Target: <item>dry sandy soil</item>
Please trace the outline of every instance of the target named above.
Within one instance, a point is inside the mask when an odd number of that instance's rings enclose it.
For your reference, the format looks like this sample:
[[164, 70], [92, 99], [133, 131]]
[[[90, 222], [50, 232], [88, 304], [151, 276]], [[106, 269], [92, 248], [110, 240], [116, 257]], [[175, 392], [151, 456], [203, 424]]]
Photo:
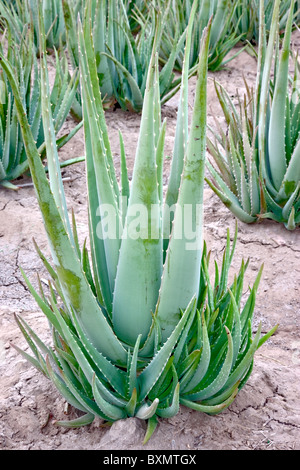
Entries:
[[[231, 273], [237, 272], [242, 259], [251, 258], [245, 281], [251, 286], [260, 267], [264, 262], [264, 272], [258, 293], [255, 313], [254, 330], [261, 321], [265, 332], [278, 323], [279, 328], [274, 336], [257, 352], [253, 372], [248, 382], [229, 409], [217, 416], [212, 417], [183, 407], [174, 418], [161, 421], [150, 441], [143, 447], [142, 442], [145, 430], [144, 423], [134, 418], [105, 427], [99, 419], [88, 427], [70, 430], [58, 427], [52, 421], [76, 416], [75, 411], [69, 408], [51, 383], [22, 358], [10, 344], [27, 347], [14, 319], [14, 313], [21, 314], [44, 340], [49, 336], [47, 323], [24, 284], [19, 268], [23, 268], [34, 284], [36, 271], [46, 276], [33, 246], [33, 236], [47, 255], [48, 247], [41, 217], [32, 187], [23, 187], [18, 192], [0, 189], [0, 424], [0, 448], [4, 450], [50, 449], [55, 450], [112, 450], [116, 449], [187, 450], [278, 449], [283, 450], [300, 449], [300, 229], [290, 232], [277, 223], [270, 221], [254, 225], [239, 224], [239, 236]], [[205, 219], [204, 236], [213, 258], [220, 262], [225, 244], [227, 227], [234, 234], [235, 219], [207, 186], [205, 192]], [[118, 110], [107, 112], [107, 122], [117, 168], [119, 163], [118, 129], [123, 133], [131, 174], [139, 128], [140, 116]], [[65, 187], [69, 208], [75, 210], [81, 241], [87, 234], [87, 218], [84, 162], [64, 170], [64, 176], [70, 178]], [[244, 51], [222, 71], [208, 76], [220, 80], [232, 96], [244, 91], [243, 73], [250, 84], [255, 82], [256, 61]], [[171, 155], [174, 135], [178, 95], [162, 108], [168, 120], [166, 154]], [[85, 149], [82, 131], [60, 152], [61, 159], [83, 155]], [[221, 117], [212, 82], [208, 82], [209, 124], [215, 126], [213, 117]], [[196, 79], [190, 81], [190, 102], [192, 107]], [[70, 117], [64, 128], [72, 128], [75, 124]], [[294, 37], [296, 48], [300, 45], [299, 35]], [[31, 178], [24, 176], [21, 183], [29, 183]], [[167, 179], [169, 159], [164, 173]]]

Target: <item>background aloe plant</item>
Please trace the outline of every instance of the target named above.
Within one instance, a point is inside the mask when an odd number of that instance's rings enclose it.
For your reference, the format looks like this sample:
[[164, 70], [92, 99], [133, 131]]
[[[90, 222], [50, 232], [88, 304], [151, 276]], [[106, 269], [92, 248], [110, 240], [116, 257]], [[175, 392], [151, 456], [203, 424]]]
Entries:
[[[27, 31], [19, 44], [14, 43], [10, 28], [2, 38], [0, 46], [0, 53], [4, 55], [4, 50], [7, 50], [6, 57], [14, 71], [18, 83], [19, 91], [32, 133], [42, 157], [45, 157], [45, 135], [41, 120], [41, 99], [40, 84], [41, 76], [33, 45], [33, 34], [31, 30]], [[0, 84], [1, 88], [0, 105], [0, 185], [15, 189], [18, 187], [10, 182], [16, 179], [27, 171], [29, 167], [24, 143], [17, 115], [17, 111], [14, 96], [7, 75], [0, 65]], [[73, 101], [79, 78], [77, 73], [69, 80], [68, 66], [66, 58], [59, 59], [56, 53], [55, 62], [56, 72], [53, 85], [49, 91], [51, 110], [53, 118], [55, 136], [60, 131], [66, 119]], [[74, 135], [81, 126], [80, 123], [72, 132], [58, 138], [56, 144], [60, 149]], [[64, 164], [72, 163], [69, 161]]]
[[[38, 0], [18, 0], [12, 1], [8, 0], [4, 0], [0, 3], [1, 23], [4, 29], [8, 24], [17, 43], [21, 42], [25, 30], [29, 28], [33, 31], [34, 45], [37, 51], [39, 46], [38, 13]], [[46, 40], [47, 48], [51, 49], [58, 48], [65, 43], [65, 26], [62, 5], [62, 0], [42, 0], [43, 16], [46, 33]], [[81, 2], [83, 0], [72, 0], [74, 8], [77, 2]]]
[[[233, 24], [232, 19], [235, 13], [235, 3], [230, 0], [216, 0], [212, 1], [202, 0], [198, 4], [198, 8], [194, 24], [193, 35], [193, 45], [190, 56], [189, 65], [191, 70], [197, 66], [199, 55], [200, 45], [200, 41], [203, 29], [207, 26], [211, 16], [213, 16], [212, 28], [210, 40], [210, 49], [208, 61], [208, 66], [210, 70], [214, 71], [219, 69], [224, 66], [227, 62], [233, 58], [225, 59], [228, 54], [240, 40], [241, 36], [237, 33], [237, 29]], [[168, 58], [172, 49], [177, 42], [179, 37], [186, 29], [189, 19], [193, 1], [189, 0], [185, 2], [174, 0], [171, 3], [162, 39], [160, 51], [160, 58], [164, 63]], [[184, 54], [184, 45], [183, 43], [175, 61], [175, 68], [181, 72], [182, 69]], [[164, 8], [164, 2], [159, 0], [157, 3], [160, 8]]]
[[[209, 149], [215, 164], [207, 163], [213, 180], [207, 180], [216, 193], [235, 215], [244, 222], [250, 223], [262, 218], [270, 218], [284, 224], [289, 229], [293, 229], [300, 224], [300, 187], [299, 92], [299, 66], [296, 56], [294, 62], [295, 67], [294, 78], [289, 77], [290, 44], [294, 7], [292, 0], [281, 52], [279, 50], [279, 41], [278, 22], [280, 1], [275, 1], [274, 6], [272, 24], [268, 46], [264, 46], [266, 42], [263, 1], [260, 6], [261, 27], [256, 88], [253, 92], [248, 86], [244, 100], [240, 100], [238, 110], [224, 89], [216, 84], [216, 88], [228, 127], [228, 135], [221, 128], [214, 141], [209, 140]], [[271, 68], [275, 49], [274, 78], [271, 78]]]
[[[68, 50], [74, 70], [79, 66], [79, 47], [77, 37], [77, 17], [81, 16], [83, 24], [87, 21], [91, 21], [91, 33], [93, 37], [95, 58], [97, 63], [97, 71], [104, 105], [107, 109], [117, 102], [121, 108], [136, 112], [141, 111], [146, 87], [147, 74], [153, 48], [156, 47], [155, 41], [160, 42], [160, 35], [156, 34], [158, 30], [164, 27], [169, 4], [164, 6], [161, 12], [157, 12], [153, 5], [148, 6], [144, 15], [137, 9], [134, 18], [138, 27], [137, 32], [133, 34], [130, 21], [133, 16], [129, 7], [123, 0], [112, 1], [108, 0], [102, 1], [98, 0], [86, 2], [86, 6], [78, 10], [74, 9], [70, 0], [66, 0], [63, 5], [65, 18]], [[174, 45], [166, 64], [159, 73], [160, 95], [163, 102], [167, 101], [177, 90], [181, 80], [174, 78], [173, 69], [177, 51], [185, 41], [183, 36], [180, 43]], [[81, 100], [80, 94], [77, 98], [79, 104], [75, 105], [77, 115], [81, 116], [80, 106]], [[157, 26], [159, 22], [163, 26]]]
[[[118, 187], [104, 115], [91, 36], [91, 24], [86, 22], [83, 29], [79, 26], [80, 65], [85, 137], [91, 261], [86, 243], [81, 250], [78, 241], [75, 218], [69, 219], [58, 163], [49, 99], [45, 86], [41, 87], [43, 126], [50, 131], [47, 149], [50, 183], [46, 178], [23, 106], [16, 79], [8, 61], [0, 57], [13, 89], [38, 201], [44, 221], [52, 254], [53, 268], [37, 247], [38, 252], [51, 277], [47, 294], [40, 285], [39, 295], [23, 272], [27, 286], [51, 324], [54, 348], [45, 345], [24, 320], [17, 316], [18, 323], [34, 355], [21, 352], [52, 381], [68, 402], [85, 413], [79, 418], [61, 425], [77, 426], [89, 423], [97, 416], [109, 421], [135, 416], [148, 421], [147, 440], [155, 429], [158, 417], [170, 417], [177, 413], [180, 403], [213, 414], [219, 412], [231, 403], [251, 372], [254, 353], [275, 329], [262, 337], [260, 326], [253, 340], [251, 323], [260, 273], [241, 315], [239, 311], [246, 264], [242, 263], [241, 270], [228, 291], [227, 278], [236, 239], [231, 249], [229, 235], [221, 269], [216, 267], [214, 287], [209, 280], [208, 267], [209, 256], [205, 247], [202, 251], [203, 200], [206, 136], [206, 87], [210, 24], [204, 33], [198, 69], [198, 77], [191, 128], [187, 135], [184, 131], [188, 123], [188, 60], [192, 37], [191, 30], [196, 9], [196, 1], [191, 14], [186, 43], [186, 63], [182, 77], [181, 98], [174, 148], [178, 152], [173, 164], [182, 175], [174, 192], [176, 209], [168, 239], [162, 221], [167, 212], [162, 189], [162, 175], [166, 122], [161, 123], [158, 75], [158, 54], [154, 48], [151, 56], [132, 181], [129, 186], [123, 140], [120, 133], [121, 159], [121, 186]], [[190, 221], [194, 239], [184, 229], [180, 238], [174, 235], [183, 228], [182, 211], [190, 203], [193, 209]], [[139, 218], [139, 237], [132, 229], [136, 224], [135, 205], [146, 210], [146, 216]], [[43, 83], [47, 83], [46, 60], [42, 55]], [[42, 42], [44, 38], [43, 24], [40, 20]], [[108, 223], [114, 222], [112, 234]]]
[[[238, 33], [242, 35], [243, 40], [247, 40], [256, 43], [259, 41], [259, 24], [260, 20], [259, 16], [259, 0], [240, 0], [236, 6], [235, 12], [232, 21], [237, 27]], [[279, 17], [279, 30], [284, 31], [286, 26], [291, 2], [290, 0], [282, 0], [280, 4]], [[274, 2], [269, 0], [264, 0], [264, 10], [265, 16], [266, 34], [268, 35], [271, 29], [273, 9]], [[298, 1], [295, 1], [294, 8], [294, 16], [293, 20], [298, 25], [300, 21], [300, 5]]]

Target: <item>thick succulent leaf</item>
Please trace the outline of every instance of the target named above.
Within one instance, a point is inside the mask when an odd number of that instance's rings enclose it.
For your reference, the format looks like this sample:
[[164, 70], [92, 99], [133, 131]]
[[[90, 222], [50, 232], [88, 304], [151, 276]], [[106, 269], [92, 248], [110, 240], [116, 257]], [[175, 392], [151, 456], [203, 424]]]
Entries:
[[128, 402], [125, 407], [126, 413], [130, 416], [134, 416], [137, 404], [137, 390], [134, 388], [132, 392], [132, 394]]
[[126, 81], [129, 86], [130, 93], [128, 93], [129, 96], [118, 95], [118, 99], [119, 103], [123, 105], [124, 109], [129, 109], [132, 111], [139, 112], [143, 107], [143, 96], [139, 86], [134, 78], [125, 66], [124, 66], [113, 56], [107, 53], [102, 52], [102, 55], [113, 62], [117, 68], [117, 69], [120, 74], [120, 82]]
[[270, 80], [271, 67], [272, 63], [274, 46], [276, 39], [280, 0], [275, 0], [274, 4], [270, 35], [269, 36], [269, 42], [265, 54], [262, 48], [260, 52], [265, 55], [264, 64], [262, 70], [262, 74], [260, 86], [259, 106], [258, 117], [258, 140], [259, 156], [260, 168], [263, 178], [265, 178], [267, 183], [270, 187], [274, 185], [270, 180], [267, 165], [266, 153], [267, 151], [266, 144], [267, 146], [266, 126]]
[[95, 417], [95, 415], [91, 413], [87, 413], [85, 414], [72, 420], [58, 420], [54, 421], [54, 424], [64, 427], [69, 428], [77, 428], [83, 426], [89, 425], [90, 424], [94, 421]]
[[156, 412], [159, 417], [164, 418], [170, 418], [174, 416], [179, 412], [179, 408], [180, 404], [179, 402], [180, 392], [180, 383], [178, 382], [175, 388], [174, 394], [173, 395], [172, 402], [168, 407], [162, 408], [158, 407], [157, 411]]
[[184, 398], [180, 398], [180, 402], [181, 404], [197, 411], [203, 412], [212, 415], [218, 414], [219, 413], [226, 409], [234, 400], [235, 399], [238, 392], [238, 388], [237, 387], [230, 397], [223, 402], [215, 405], [207, 405], [199, 403], [195, 403], [195, 402]]
[[152, 321], [152, 313], [155, 309], [162, 271], [162, 242], [160, 222], [160, 211], [157, 176], [154, 125], [154, 90], [155, 68], [155, 55], [153, 50], [144, 101], [139, 138], [136, 152], [136, 156], [129, 199], [118, 264], [113, 301], [113, 323], [116, 332], [121, 339], [129, 344], [133, 345], [138, 335], [142, 333], [142, 342], [146, 340]]
[[184, 157], [186, 149], [188, 137], [188, 89], [189, 67], [189, 59], [191, 47], [192, 36], [192, 32], [198, 1], [195, 1], [190, 14], [189, 23], [187, 28], [184, 59], [181, 80], [179, 104], [177, 116], [176, 127], [173, 151], [172, 161], [169, 179], [166, 195], [163, 222], [164, 251], [167, 249], [172, 228], [172, 224], [174, 217], [174, 212], [169, 210], [174, 207], [177, 201], [184, 161]]
[[110, 418], [110, 419], [115, 420], [121, 419], [126, 417], [126, 413], [125, 409], [119, 407], [107, 401], [102, 394], [100, 389], [98, 387], [101, 382], [95, 380], [95, 375], [94, 375], [92, 380], [92, 384], [93, 394], [96, 402], [99, 407], [104, 414]]
[[141, 338], [141, 335], [139, 335], [136, 341], [136, 343], [133, 351], [132, 356], [129, 367], [128, 368], [128, 389], [127, 393], [130, 397], [132, 395], [134, 388], [136, 391], [137, 383], [137, 371], [138, 355]]
[[69, 388], [61, 378], [57, 374], [52, 368], [49, 359], [46, 357], [47, 370], [52, 382], [53, 382], [57, 389], [60, 393], [66, 400], [66, 401], [77, 409], [81, 410], [81, 411], [85, 412], [89, 411], [82, 403], [81, 401], [77, 400], [77, 399], [72, 393]]
[[[229, 189], [218, 175], [214, 171], [210, 166], [210, 170], [214, 177], [217, 181], [217, 185], [213, 184], [208, 178], [206, 181], [211, 188], [217, 195], [220, 199], [233, 213], [237, 218], [243, 222], [248, 223], [252, 223], [256, 221], [256, 217], [250, 215], [243, 210], [239, 202], [233, 193]], [[221, 187], [221, 189], [218, 188]]]
[[165, 367], [172, 352], [177, 342], [185, 327], [186, 322], [191, 314], [194, 315], [196, 302], [196, 299], [192, 299], [189, 304], [180, 320], [177, 324], [170, 336], [158, 352], [153, 358], [150, 363], [146, 366], [138, 377], [137, 381], [139, 385], [139, 397], [141, 400], [145, 398], [153, 387], [163, 372]]
[[153, 415], [148, 421], [147, 425], [147, 429], [143, 442], [143, 444], [146, 444], [148, 442], [156, 428], [158, 423], [158, 420], [156, 415]]
[[140, 407], [136, 414], [136, 417], [142, 419], [146, 420], [152, 417], [155, 413], [157, 409], [159, 403], [159, 399], [157, 398], [149, 405], [145, 404]]
[[[225, 328], [228, 340], [228, 348], [226, 356], [221, 368], [218, 372], [216, 378], [208, 385], [205, 388], [201, 389], [194, 393], [192, 392], [188, 394], [189, 398], [196, 401], [203, 400], [213, 396], [220, 391], [226, 382], [229, 376], [232, 367], [233, 355], [233, 343], [231, 333], [225, 325]], [[208, 374], [211, 373], [209, 369]]]
[[258, 328], [257, 332], [249, 348], [238, 365], [231, 373], [226, 383], [224, 388], [219, 391], [223, 392], [225, 387], [227, 388], [233, 386], [237, 382], [243, 378], [249, 367], [253, 359], [253, 357], [258, 347], [259, 342], [261, 333], [261, 323]]
[[[118, 207], [118, 203], [119, 191], [115, 192], [113, 181], [113, 176], [114, 172], [110, 163], [109, 151], [105, 142], [104, 133], [98, 111], [98, 107], [102, 108], [101, 99], [99, 104], [99, 91], [95, 94], [94, 85], [94, 81], [97, 81], [95, 66], [90, 46], [85, 38], [81, 29], [79, 32], [80, 54], [80, 65], [82, 93], [84, 106], [84, 122], [86, 149], [86, 159], [91, 159], [94, 170], [99, 201], [99, 207], [94, 209], [98, 210], [97, 214], [100, 218], [99, 224], [102, 225], [102, 236], [104, 240], [104, 246], [110, 286], [111, 291], [113, 292], [116, 273], [119, 255], [121, 222]], [[109, 222], [115, 222], [115, 234], [106, 236], [103, 231], [105, 223], [102, 218], [105, 220], [105, 214], [108, 210], [108, 216], [112, 218]], [[92, 78], [89, 80], [85, 78], [88, 74]], [[94, 237], [95, 245], [97, 242], [96, 237]], [[102, 245], [102, 239], [98, 242]]]
[[268, 153], [269, 155], [269, 166], [272, 180], [275, 187], [278, 191], [281, 186], [287, 168], [286, 153], [286, 143], [285, 134], [286, 130], [285, 126], [286, 106], [286, 99], [288, 84], [288, 75], [290, 51], [290, 47], [292, 24], [293, 18], [294, 0], [291, 1], [289, 18], [285, 30], [285, 34], [281, 52], [281, 55], [278, 72], [276, 79], [270, 118], [269, 131]]
[[207, 62], [210, 24], [204, 33], [199, 62], [198, 77], [192, 122], [184, 164], [181, 184], [175, 213], [173, 229], [166, 256], [158, 303], [156, 309], [156, 314], [162, 329], [162, 338], [166, 339], [178, 321], [179, 317], [179, 309], [184, 310], [193, 295], [198, 297], [202, 246], [203, 195], [206, 145], [206, 100]]
[[48, 237], [55, 266], [66, 298], [74, 308], [87, 334], [91, 339], [94, 345], [107, 356], [117, 361], [126, 361], [126, 352], [112, 331], [103, 315], [86, 279], [74, 248], [67, 233], [54, 199], [28, 123], [19, 93], [18, 87], [9, 63], [1, 56], [1, 63], [7, 74], [13, 91], [29, 162], [32, 176]]
[[47, 160], [51, 190], [54, 196], [55, 201], [65, 225], [70, 240], [74, 243], [72, 230], [71, 229], [67, 208], [59, 162], [58, 153], [56, 143], [54, 126], [50, 100], [50, 91], [48, 73], [46, 58], [46, 42], [44, 24], [42, 17], [42, 4], [40, 1], [38, 15], [39, 23], [39, 37], [41, 61], [41, 90], [42, 104], [43, 122], [45, 141], [45, 145], [47, 149]]
[[279, 203], [291, 197], [294, 192], [295, 192], [300, 181], [300, 137], [294, 150], [290, 161], [282, 182], [278, 195], [277, 199]]
[[199, 331], [199, 335], [201, 334], [201, 339], [202, 349], [200, 359], [197, 367], [192, 378], [186, 386], [182, 388], [182, 393], [188, 393], [198, 385], [201, 381], [205, 375], [208, 369], [211, 357], [211, 350], [210, 343], [207, 331], [206, 322], [204, 317], [204, 313], [202, 311], [201, 322], [201, 332]]
[[124, 227], [127, 211], [128, 201], [130, 194], [130, 185], [128, 177], [128, 171], [126, 161], [126, 156], [124, 143], [122, 134], [119, 130], [120, 153], [121, 167], [121, 199], [120, 208], [122, 216], [122, 222]]
[[[72, 319], [75, 327], [79, 336], [81, 342], [92, 360], [108, 382], [110, 383], [113, 389], [117, 391], [121, 395], [125, 395], [124, 390], [125, 392], [126, 377], [125, 372], [120, 369], [116, 367], [101, 354], [87, 339], [81, 327], [74, 314], [72, 314]], [[129, 391], [132, 393], [132, 390]]]

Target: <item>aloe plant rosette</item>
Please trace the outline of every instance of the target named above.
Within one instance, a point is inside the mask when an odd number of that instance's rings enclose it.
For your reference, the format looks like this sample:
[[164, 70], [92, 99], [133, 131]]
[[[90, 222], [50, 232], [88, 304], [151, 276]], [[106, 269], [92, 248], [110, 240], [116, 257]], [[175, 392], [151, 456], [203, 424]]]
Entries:
[[[124, 144], [120, 133], [121, 163], [121, 185], [118, 186], [101, 100], [95, 59], [88, 26], [79, 29], [80, 65], [84, 120], [91, 262], [86, 245], [79, 247], [75, 220], [69, 221], [63, 188], [57, 166], [56, 148], [52, 138], [47, 149], [50, 183], [46, 179], [23, 108], [16, 83], [8, 62], [2, 57], [3, 66], [11, 80], [38, 200], [45, 224], [54, 263], [54, 269], [38, 249], [39, 254], [51, 276], [50, 291], [37, 293], [24, 273], [25, 282], [52, 326], [54, 348], [45, 345], [20, 316], [16, 319], [34, 355], [21, 352], [51, 380], [69, 403], [84, 413], [74, 421], [58, 422], [63, 425], [76, 426], [91, 423], [96, 416], [110, 422], [132, 416], [148, 421], [147, 440], [155, 429], [158, 419], [175, 416], [181, 403], [211, 414], [220, 412], [230, 404], [250, 374], [255, 350], [272, 334], [274, 329], [261, 338], [261, 326], [252, 339], [251, 324], [259, 276], [240, 314], [243, 280], [246, 267], [244, 262], [230, 289], [227, 288], [227, 278], [236, 239], [231, 249], [229, 236], [221, 270], [216, 267], [215, 286], [210, 283], [208, 271], [209, 253], [203, 248], [202, 231], [206, 128], [206, 88], [210, 24], [203, 37], [199, 63], [195, 103], [190, 132], [186, 133], [188, 104], [187, 100], [188, 64], [184, 68], [173, 161], [172, 192], [176, 207], [174, 218], [169, 215], [167, 205], [163, 203], [162, 167], [166, 122], [161, 123], [158, 83], [158, 55], [153, 49], [148, 76], [132, 182], [128, 182]], [[43, 93], [43, 121], [52, 136], [49, 102]], [[188, 210], [188, 230], [182, 217], [186, 206]], [[186, 40], [187, 56], [191, 45], [190, 28]], [[172, 228], [167, 238], [167, 225]], [[193, 8], [190, 20], [192, 25], [194, 12]]]
[[[271, 219], [284, 224], [287, 229], [292, 230], [300, 225], [300, 141], [299, 137], [300, 127], [300, 110], [299, 67], [297, 55], [294, 60], [295, 70], [293, 79], [289, 74], [290, 46], [295, 2], [291, 1], [281, 52], [278, 47], [279, 41], [278, 23], [280, 0], [274, 2], [272, 23], [268, 45], [266, 41], [263, 1], [260, 5], [260, 35], [256, 86], [254, 91], [246, 84], [247, 91], [243, 100], [239, 100], [239, 110], [221, 85], [215, 85], [228, 127], [227, 135], [220, 127], [220, 132], [215, 133], [215, 142], [208, 140], [209, 149], [213, 160], [207, 164], [211, 174], [208, 183], [228, 208], [241, 220], [246, 223], [252, 223], [265, 218]], [[274, 78], [270, 76], [274, 65]]]

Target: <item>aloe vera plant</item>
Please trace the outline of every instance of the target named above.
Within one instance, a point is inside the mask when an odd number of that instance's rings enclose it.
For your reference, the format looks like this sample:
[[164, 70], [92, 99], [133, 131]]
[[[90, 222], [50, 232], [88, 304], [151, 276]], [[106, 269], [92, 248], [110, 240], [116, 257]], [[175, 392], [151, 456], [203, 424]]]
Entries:
[[[7, 34], [3, 36], [0, 46], [0, 53], [3, 54], [7, 44], [7, 52], [6, 57], [15, 72], [22, 101], [32, 133], [43, 159], [45, 155], [45, 135], [41, 121], [41, 114], [42, 96], [40, 90], [41, 75], [36, 56], [33, 50], [33, 33], [29, 29], [19, 45], [13, 41], [10, 29], [8, 29]], [[21, 128], [18, 122], [17, 111], [15, 101], [7, 75], [0, 65], [0, 185], [13, 189], [17, 189], [16, 185], [11, 182], [25, 173], [29, 168], [24, 142], [22, 138]], [[68, 66], [66, 58], [59, 59], [56, 53], [55, 62], [56, 74], [50, 94], [50, 101], [54, 124], [55, 136], [59, 133], [66, 119], [73, 101], [79, 78], [77, 73], [69, 80]], [[56, 144], [59, 148], [66, 144], [71, 137], [78, 131], [82, 124], [80, 122], [70, 133], [57, 138]], [[73, 162], [73, 160], [64, 163], [67, 164]], [[76, 158], [74, 162], [81, 160]]]
[[[211, 16], [213, 16], [212, 28], [210, 40], [210, 49], [208, 61], [208, 66], [210, 70], [215, 71], [221, 68], [233, 58], [225, 59], [228, 54], [239, 41], [241, 37], [237, 32], [237, 28], [233, 24], [232, 19], [235, 12], [235, 3], [230, 0], [216, 0], [212, 1], [202, 0], [198, 4], [198, 9], [196, 15], [193, 32], [193, 44], [189, 61], [191, 71], [196, 70], [199, 55], [200, 41], [203, 30], [207, 25]], [[172, 49], [186, 29], [194, 0], [189, 0], [185, 2], [174, 0], [171, 4], [162, 38], [160, 53], [160, 58], [163, 63], [168, 59]], [[177, 56], [175, 63], [175, 68], [181, 72], [182, 69], [184, 54], [184, 44], [182, 44]], [[157, 3], [159, 8], [163, 8], [164, 2], [159, 0]]]
[[[209, 140], [209, 149], [213, 160], [207, 164], [213, 178], [208, 179], [209, 184], [227, 207], [243, 222], [251, 223], [264, 218], [269, 218], [281, 223], [291, 230], [300, 225], [300, 142], [299, 135], [300, 129], [299, 78], [299, 65], [295, 56], [295, 71], [292, 80], [289, 75], [290, 44], [294, 7], [294, 1], [292, 1], [282, 46], [281, 54], [278, 46], [279, 42], [278, 23], [280, 1], [275, 1], [274, 6], [272, 24], [268, 46], [266, 47], [263, 1], [260, 5], [261, 30], [256, 87], [254, 91], [248, 87], [244, 100], [240, 100], [240, 110], [238, 110], [222, 86], [216, 85], [218, 95], [228, 126], [228, 134], [220, 128], [220, 133], [215, 134], [215, 141]], [[274, 50], [275, 54], [274, 65], [275, 69], [274, 78], [270, 77]]]
[[[153, 48], [160, 42], [160, 34], [157, 34], [157, 23], [163, 28], [168, 9], [168, 3], [161, 12], [157, 13], [154, 7], [149, 7], [145, 17], [136, 13], [136, 20], [140, 26], [136, 34], [131, 33], [130, 18], [123, 0], [87, 1], [85, 7], [78, 11], [72, 8], [71, 0], [65, 0], [63, 5], [64, 9], [68, 49], [74, 70], [79, 66], [80, 56], [77, 34], [77, 12], [82, 18], [82, 22], [91, 22], [91, 33], [93, 37], [95, 58], [97, 63], [97, 69], [103, 103], [107, 109], [117, 102], [122, 109], [138, 112], [142, 109], [148, 69]], [[174, 79], [173, 67], [178, 50], [184, 43], [184, 36], [182, 36], [178, 44], [174, 45], [166, 63], [159, 73], [160, 95], [162, 102], [166, 102], [178, 89], [181, 79]], [[81, 97], [77, 95], [76, 113], [80, 116]]]
[[[242, 35], [242, 39], [257, 43], [259, 40], [259, 0], [240, 0], [236, 6], [235, 13], [232, 19], [233, 23], [237, 26], [237, 31]], [[279, 30], [284, 31], [286, 26], [291, 2], [290, 0], [282, 0], [280, 4], [279, 17]], [[264, 0], [264, 10], [266, 29], [266, 33], [269, 34], [271, 27], [273, 8], [274, 1]], [[300, 20], [300, 5], [299, 1], [295, 1], [294, 8], [294, 15], [293, 19], [296, 24], [299, 24]]]
[[[33, 31], [34, 42], [31, 46], [35, 47], [38, 52], [39, 45], [38, 18], [37, 12], [38, 10], [38, 0], [17, 0], [13, 1], [7, 0], [3, 0], [0, 4], [1, 24], [4, 29], [8, 24], [13, 33], [15, 41], [20, 43], [23, 37], [24, 32], [28, 27]], [[43, 15], [45, 30], [46, 28], [46, 40], [47, 48], [51, 49], [58, 48], [65, 43], [65, 26], [62, 5], [62, 0], [42, 0]], [[82, 0], [74, 0], [73, 6], [78, 2]]]
[[[221, 269], [216, 266], [215, 283], [209, 281], [209, 255], [202, 240], [203, 198], [206, 140], [206, 85], [210, 24], [203, 34], [193, 115], [190, 132], [184, 132], [188, 125], [188, 57], [191, 45], [191, 29], [196, 7], [195, 3], [191, 15], [186, 41], [186, 63], [182, 77], [181, 100], [174, 146], [173, 196], [176, 206], [174, 217], [170, 217], [163, 196], [162, 176], [166, 122], [161, 123], [161, 115], [158, 78], [158, 55], [153, 51], [150, 62], [132, 181], [128, 181], [124, 143], [120, 133], [121, 163], [121, 184], [118, 186], [104, 115], [90, 30], [86, 22], [83, 30], [79, 22], [80, 65], [86, 153], [87, 189], [89, 204], [90, 252], [87, 245], [79, 246], [75, 218], [69, 219], [53, 136], [49, 100], [43, 91], [43, 123], [52, 139], [47, 147], [50, 181], [46, 179], [13, 73], [8, 61], [1, 57], [2, 64], [11, 82], [28, 155], [32, 175], [52, 254], [52, 265], [36, 247], [51, 277], [48, 293], [41, 285], [39, 294], [23, 272], [26, 285], [51, 324], [54, 348], [47, 346], [21, 317], [16, 318], [33, 354], [17, 349], [52, 381], [67, 401], [85, 414], [72, 421], [59, 421], [63, 426], [78, 426], [91, 423], [96, 415], [109, 422], [133, 416], [149, 421], [145, 442], [156, 428], [158, 418], [174, 417], [181, 404], [212, 414], [217, 413], [229, 405], [250, 375], [254, 353], [275, 329], [261, 337], [261, 326], [252, 340], [251, 323], [260, 273], [240, 314], [242, 287], [247, 264], [243, 263], [229, 291], [227, 285], [229, 269], [236, 241], [236, 234], [231, 248], [229, 235]], [[43, 68], [47, 82], [47, 71], [45, 61]], [[186, 209], [188, 218], [181, 218]]]

